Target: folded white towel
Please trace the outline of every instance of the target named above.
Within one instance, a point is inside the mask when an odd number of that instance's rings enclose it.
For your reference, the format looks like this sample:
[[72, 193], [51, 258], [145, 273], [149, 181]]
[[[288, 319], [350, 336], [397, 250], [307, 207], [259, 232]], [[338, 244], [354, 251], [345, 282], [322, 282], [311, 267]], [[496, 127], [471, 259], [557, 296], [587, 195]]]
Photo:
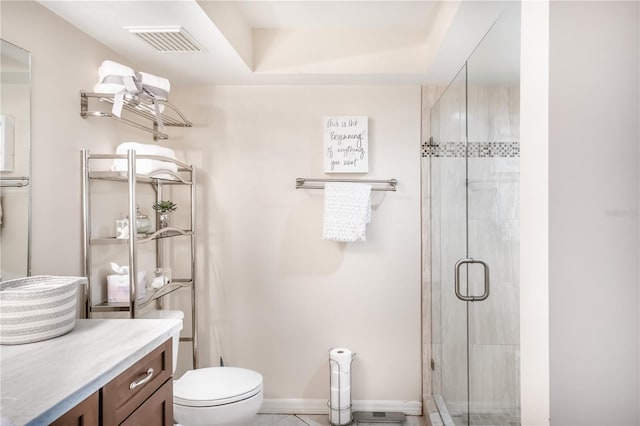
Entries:
[[107, 60], [103, 61], [98, 70], [99, 77], [99, 81], [102, 82], [108, 76], [128, 76], [135, 77], [135, 73], [133, 69], [129, 67], [114, 61]]
[[143, 72], [138, 72], [137, 75], [138, 81], [145, 86], [153, 87], [158, 88], [167, 92], [170, 92], [170, 82], [168, 79], [151, 74]]
[[[126, 142], [119, 145], [116, 149], [116, 154], [127, 154], [128, 150], [135, 150], [137, 155], [152, 155], [161, 156], [173, 159], [177, 159], [174, 151], [169, 148], [163, 147], [156, 145], [144, 144], [133, 142]], [[174, 163], [164, 161], [149, 159], [136, 159], [136, 174], [147, 175], [160, 170], [166, 170], [174, 172], [178, 172], [178, 166]], [[126, 159], [115, 159], [110, 170], [114, 171], [127, 171], [128, 165]], [[157, 178], [176, 180], [173, 175], [166, 173], [161, 173], [152, 175]]]
[[102, 89], [108, 88], [111, 92], [98, 92], [101, 93], [116, 93], [115, 90], [119, 85], [122, 90], [132, 93], [137, 93], [140, 89], [140, 88], [136, 80], [136, 76], [134, 70], [126, 66], [113, 61], [105, 60], [98, 69], [99, 79], [98, 84], [109, 85], [112, 87], [106, 86]]
[[170, 87], [170, 83], [168, 79], [144, 72], [139, 72], [137, 75], [137, 81], [141, 88], [141, 96], [149, 98], [153, 102], [155, 109], [156, 121], [158, 125], [158, 130], [162, 131], [164, 127], [161, 114], [164, 110], [164, 106], [155, 101], [160, 100], [167, 101], [169, 96]]
[[103, 61], [98, 70], [99, 79], [98, 83], [94, 88], [95, 93], [100, 93], [115, 94], [112, 110], [112, 114], [118, 117], [121, 116], [122, 107], [124, 99], [125, 92], [134, 94], [140, 92], [140, 87], [137, 82], [134, 70], [122, 64], [108, 60]]
[[167, 101], [170, 89], [170, 83], [168, 79], [144, 72], [135, 73], [133, 69], [129, 67], [114, 61], [104, 60], [98, 70], [99, 80], [94, 89], [95, 93], [115, 94], [112, 110], [112, 114], [118, 117], [121, 117], [125, 94], [134, 94], [152, 102], [154, 106], [158, 130], [162, 131], [164, 127], [161, 114], [165, 107], [155, 100]]
[[103, 83], [99, 83], [94, 86], [94, 92], [102, 94], [116, 94], [124, 90], [126, 90], [126, 86], [123, 84]]
[[323, 239], [348, 242], [359, 241], [366, 241], [366, 225], [371, 221], [371, 185], [356, 183], [336, 183], [330, 182], [325, 184]]

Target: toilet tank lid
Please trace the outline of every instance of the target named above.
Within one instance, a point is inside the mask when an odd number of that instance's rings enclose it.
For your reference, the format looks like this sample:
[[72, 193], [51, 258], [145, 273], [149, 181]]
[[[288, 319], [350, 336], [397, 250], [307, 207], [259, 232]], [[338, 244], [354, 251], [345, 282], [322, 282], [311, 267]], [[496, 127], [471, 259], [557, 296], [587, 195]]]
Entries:
[[184, 319], [184, 314], [182, 311], [172, 310], [152, 310], [147, 312], [142, 315], [142, 318], [147, 319]]

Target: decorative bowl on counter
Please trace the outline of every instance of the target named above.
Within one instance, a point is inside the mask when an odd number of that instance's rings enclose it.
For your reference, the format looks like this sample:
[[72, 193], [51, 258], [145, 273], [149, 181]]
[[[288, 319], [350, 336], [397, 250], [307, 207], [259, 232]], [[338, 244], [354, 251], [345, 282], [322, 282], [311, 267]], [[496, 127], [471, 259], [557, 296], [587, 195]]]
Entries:
[[78, 287], [87, 282], [86, 277], [43, 276], [33, 276], [0, 282], [0, 345], [10, 345], [32, 343], [57, 337], [70, 332], [75, 326], [78, 304]]

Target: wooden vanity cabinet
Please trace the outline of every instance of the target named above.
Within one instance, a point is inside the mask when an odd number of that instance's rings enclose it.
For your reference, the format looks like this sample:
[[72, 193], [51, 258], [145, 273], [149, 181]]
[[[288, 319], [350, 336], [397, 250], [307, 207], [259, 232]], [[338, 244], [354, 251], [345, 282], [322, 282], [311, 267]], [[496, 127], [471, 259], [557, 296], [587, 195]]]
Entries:
[[173, 392], [172, 369], [172, 340], [169, 339], [115, 378], [85, 400], [56, 420], [50, 425], [57, 426], [173, 426]]
[[173, 425], [173, 401], [172, 380], [168, 380], [124, 421], [120, 426], [136, 426], [159, 425]]
[[172, 343], [171, 338], [103, 387], [100, 391], [101, 426], [131, 425], [160, 426], [173, 425], [172, 355]]
[[95, 392], [82, 402], [77, 405], [51, 424], [53, 426], [80, 426], [99, 425], [99, 393]]

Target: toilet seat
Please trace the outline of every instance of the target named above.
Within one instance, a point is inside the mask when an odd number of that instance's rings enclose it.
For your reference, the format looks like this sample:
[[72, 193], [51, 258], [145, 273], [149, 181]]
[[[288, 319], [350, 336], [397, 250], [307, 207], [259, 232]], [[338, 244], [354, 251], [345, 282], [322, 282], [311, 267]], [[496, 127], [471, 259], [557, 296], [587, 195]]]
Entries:
[[260, 393], [263, 388], [263, 378], [261, 374], [251, 370], [233, 367], [211, 367], [187, 371], [180, 379], [174, 381], [174, 403], [185, 406], [194, 407], [209, 407], [235, 403], [252, 397]]

